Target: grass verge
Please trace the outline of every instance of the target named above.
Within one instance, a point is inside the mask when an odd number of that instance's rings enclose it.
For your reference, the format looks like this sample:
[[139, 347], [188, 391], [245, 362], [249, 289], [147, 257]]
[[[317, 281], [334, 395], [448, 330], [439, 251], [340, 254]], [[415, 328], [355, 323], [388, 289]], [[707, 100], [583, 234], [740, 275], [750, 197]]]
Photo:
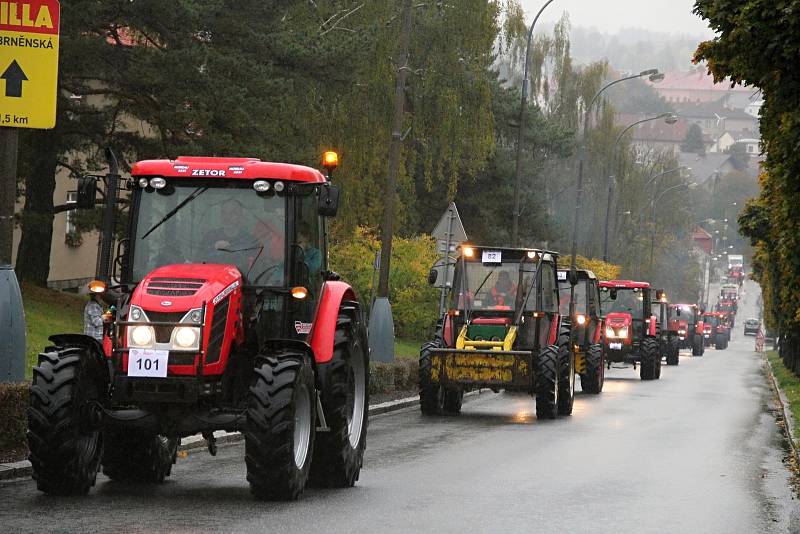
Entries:
[[418, 359], [419, 357], [420, 346], [425, 342], [422, 341], [405, 339], [395, 338], [395, 354], [396, 358], [405, 358]]
[[800, 433], [800, 378], [787, 369], [777, 353], [777, 351], [768, 351], [767, 356], [778, 384], [785, 395], [789, 405], [788, 407], [793, 417], [793, 434], [796, 438]]
[[48, 339], [50, 335], [61, 333], [81, 333], [83, 329], [83, 323], [82, 314], [87, 298], [58, 291], [27, 285], [21, 287], [26, 321], [26, 357], [27, 361], [26, 370], [26, 378], [31, 378], [31, 369], [37, 362], [37, 356], [49, 343]]

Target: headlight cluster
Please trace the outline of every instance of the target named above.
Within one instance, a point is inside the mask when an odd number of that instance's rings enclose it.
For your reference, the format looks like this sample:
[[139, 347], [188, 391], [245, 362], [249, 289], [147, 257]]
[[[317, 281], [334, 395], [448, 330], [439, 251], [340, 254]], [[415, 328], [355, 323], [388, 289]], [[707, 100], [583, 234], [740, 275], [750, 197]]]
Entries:
[[580, 326], [584, 325], [587, 321], [587, 319], [586, 315], [581, 314], [577, 314], [576, 319], [576, 324]]
[[[155, 348], [157, 343], [154, 326], [147, 325], [150, 321], [143, 309], [136, 306], [131, 306], [129, 317], [130, 321], [145, 323], [127, 327], [127, 345], [132, 348]], [[172, 330], [169, 343], [163, 348], [173, 350], [199, 350], [200, 327], [178, 326]], [[193, 309], [186, 313], [180, 323], [202, 324], [202, 309]]]
[[613, 327], [607, 326], [606, 329], [606, 337], [611, 339], [612, 338], [620, 339], [628, 337], [628, 326], [619, 327], [616, 331]]
[[678, 332], [679, 335], [684, 335], [686, 334], [686, 330], [682, 329], [679, 329]]

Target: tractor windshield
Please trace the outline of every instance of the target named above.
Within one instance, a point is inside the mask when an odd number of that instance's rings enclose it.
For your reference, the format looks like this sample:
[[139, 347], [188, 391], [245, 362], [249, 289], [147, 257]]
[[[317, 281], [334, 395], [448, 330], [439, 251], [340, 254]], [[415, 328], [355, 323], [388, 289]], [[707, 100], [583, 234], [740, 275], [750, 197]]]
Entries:
[[[580, 314], [587, 314], [587, 293], [588, 285], [585, 280], [579, 280], [575, 287], [574, 295], [575, 299], [575, 313]], [[568, 280], [559, 280], [560, 306], [560, 314], [564, 316], [569, 316], [570, 294], [571, 285]]]
[[[152, 270], [163, 265], [182, 263], [216, 263], [236, 265], [249, 284], [281, 286], [284, 280], [285, 236], [285, 198], [276, 195], [262, 196], [256, 193], [249, 183], [236, 184], [210, 182], [202, 185], [205, 189], [197, 196], [198, 183], [175, 181], [160, 190], [142, 190], [140, 199], [133, 252], [132, 272], [134, 281], [139, 281]], [[165, 219], [165, 215], [173, 211], [172, 216]]]
[[[470, 261], [468, 262], [459, 262], [456, 268], [454, 277], [451, 307], [455, 309], [463, 309], [466, 303], [472, 310], [514, 310], [518, 291], [522, 299], [535, 282], [536, 276], [536, 264], [527, 261], [523, 266], [522, 281], [520, 285], [520, 262], [505, 262], [498, 264], [486, 264]], [[536, 290], [532, 289], [525, 305], [525, 310], [536, 310]]]
[[644, 298], [642, 290], [636, 288], [604, 288], [601, 288], [601, 305], [604, 313], [628, 313], [634, 316], [634, 317], [642, 314]]

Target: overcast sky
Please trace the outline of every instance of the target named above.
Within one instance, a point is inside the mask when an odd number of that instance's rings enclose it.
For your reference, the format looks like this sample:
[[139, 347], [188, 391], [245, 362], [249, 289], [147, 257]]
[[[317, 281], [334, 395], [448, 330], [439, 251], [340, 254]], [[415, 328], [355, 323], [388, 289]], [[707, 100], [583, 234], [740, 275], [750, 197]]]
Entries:
[[[569, 14], [572, 25], [577, 26], [594, 27], [603, 32], [616, 33], [622, 28], [636, 27], [654, 31], [697, 36], [708, 36], [712, 34], [705, 21], [696, 16], [692, 12], [694, 0], [555, 0], [542, 14], [540, 22], [556, 22], [566, 10]], [[521, 0], [529, 24], [546, 0]]]

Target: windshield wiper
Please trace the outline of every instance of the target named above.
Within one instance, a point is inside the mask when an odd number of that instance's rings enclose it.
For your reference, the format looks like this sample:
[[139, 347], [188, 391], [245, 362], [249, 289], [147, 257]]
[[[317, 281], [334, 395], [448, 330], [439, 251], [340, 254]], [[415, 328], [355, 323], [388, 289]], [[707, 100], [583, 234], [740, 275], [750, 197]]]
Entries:
[[181, 209], [190, 202], [192, 201], [209, 188], [209, 186], [201, 186], [193, 192], [177, 205], [143, 235], [141, 239], [148, 237], [151, 233], [165, 222], [171, 218]]
[[[497, 268], [493, 268], [486, 276], [478, 287], [474, 293], [476, 297], [480, 291], [489, 278], [494, 272]], [[472, 309], [470, 309], [467, 314], [466, 322], [468, 323], [470, 322]]]

